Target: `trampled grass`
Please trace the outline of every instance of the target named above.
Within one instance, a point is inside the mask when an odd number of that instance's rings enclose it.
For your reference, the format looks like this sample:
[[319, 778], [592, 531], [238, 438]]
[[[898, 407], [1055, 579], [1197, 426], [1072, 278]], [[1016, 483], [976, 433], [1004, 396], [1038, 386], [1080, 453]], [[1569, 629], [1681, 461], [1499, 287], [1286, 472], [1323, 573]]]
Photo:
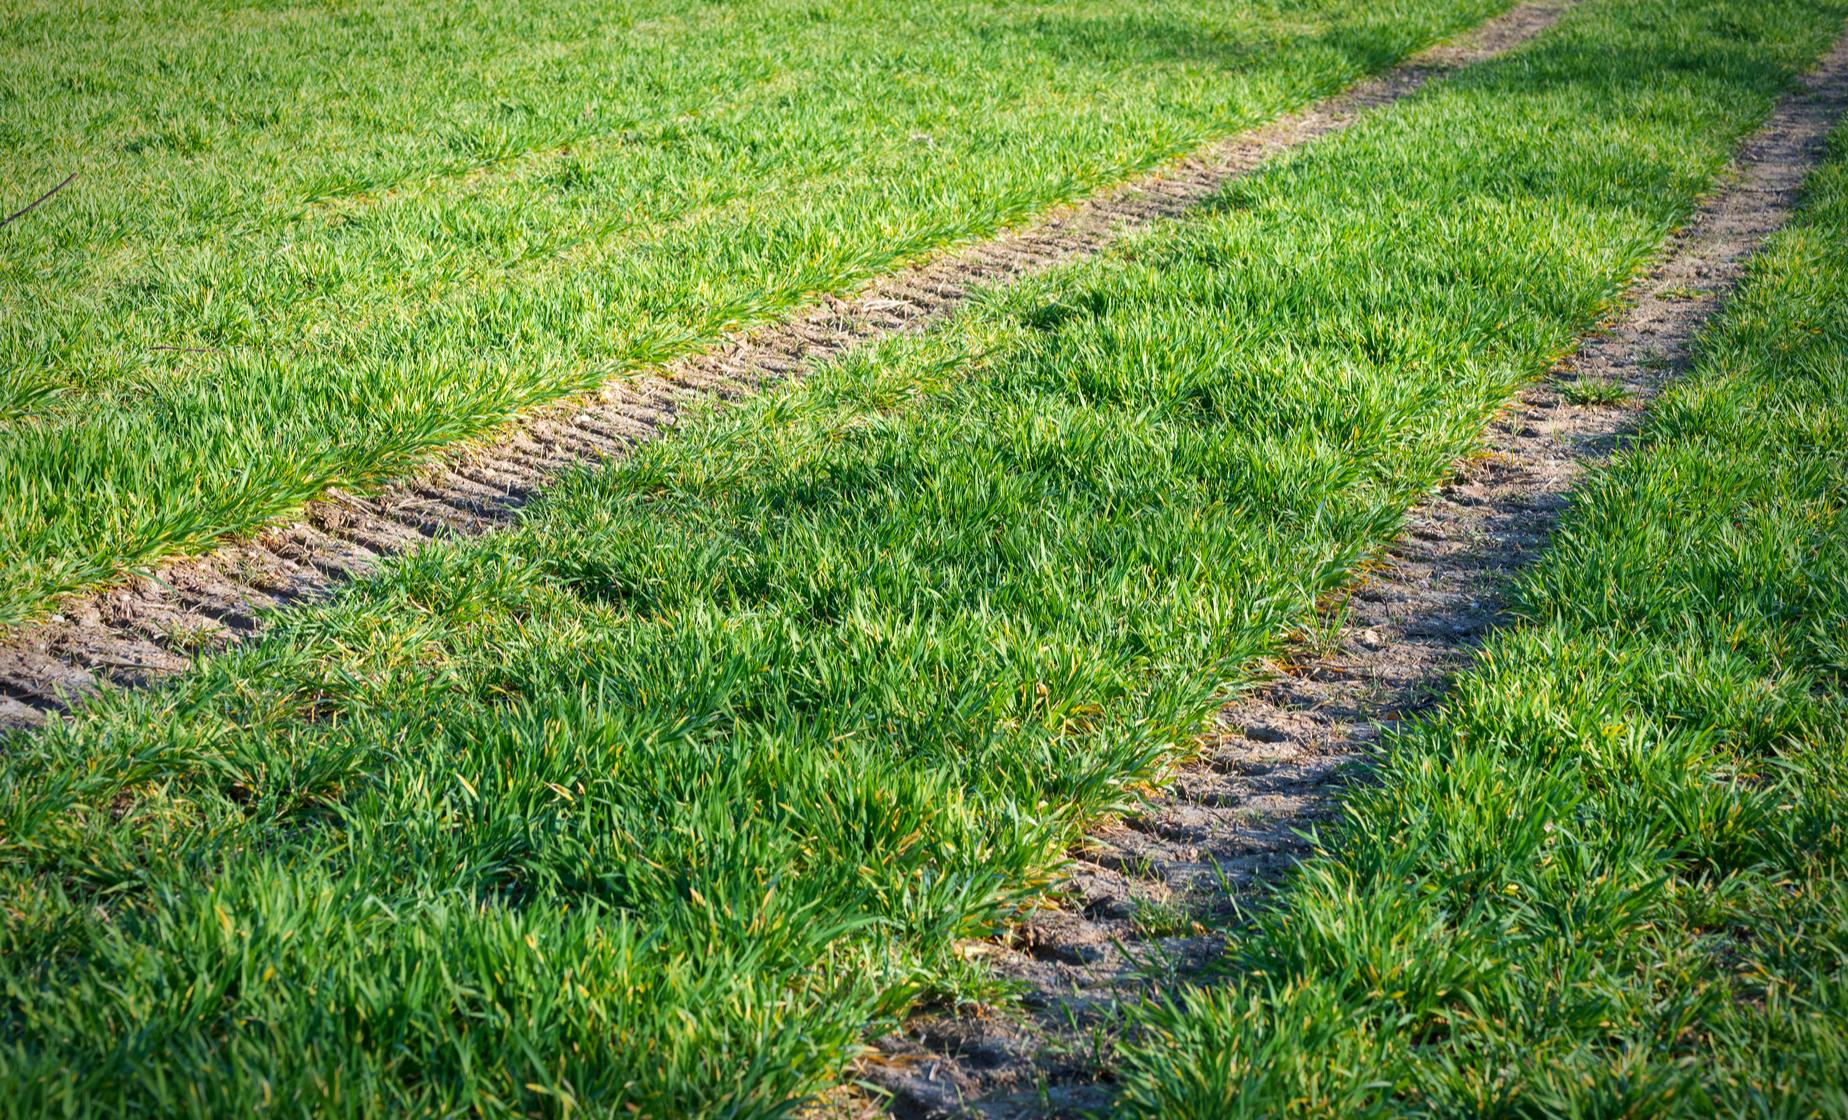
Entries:
[[1549, 556], [1519, 587], [1524, 622], [1493, 641], [1444, 709], [1398, 741], [1378, 787], [1355, 798], [1336, 839], [1235, 956], [1235, 980], [1161, 1011], [1131, 1063], [1126, 1105], [1141, 1116], [1414, 1115], [1840, 1116], [1848, 1113], [1848, 476], [1848, 131], [1811, 184], [1807, 213], [1774, 240], [1705, 346], [1696, 372], [1656, 402], [1641, 446], [1590, 478]]
[[332, 483], [362, 489], [523, 409], [663, 358], [947, 243], [974, 236], [1329, 92], [1499, 8], [1506, 0], [1312, 0], [1284, 5], [1068, 0], [1022, 8], [979, 0], [759, 0], [745, 4], [661, 0], [226, 6], [182, 0], [157, 4], [12, 3], [0, 16], [0, 200], [9, 211], [76, 171], [70, 188], [0, 233], [0, 627], [45, 609], [54, 595], [287, 514]]
[[955, 938], [983, 934], [1037, 887], [1071, 831], [1186, 742], [1245, 666], [1384, 540], [1515, 383], [1537, 373], [1608, 305], [1783, 87], [1833, 37], [1848, 5], [1802, 0], [1600, 0], [1521, 53], [1446, 84], [1230, 191], [1213, 212], [996, 297], [931, 336], [896, 340], [781, 393], [703, 419], [612, 469], [570, 477], [513, 532], [427, 550], [156, 693], [106, 695], [71, 722], [14, 742], [0, 764], [0, 1107], [22, 1113], [525, 1112], [774, 1116], [833, 1079], [864, 1033], [916, 997], [979, 985], [952, 951]]

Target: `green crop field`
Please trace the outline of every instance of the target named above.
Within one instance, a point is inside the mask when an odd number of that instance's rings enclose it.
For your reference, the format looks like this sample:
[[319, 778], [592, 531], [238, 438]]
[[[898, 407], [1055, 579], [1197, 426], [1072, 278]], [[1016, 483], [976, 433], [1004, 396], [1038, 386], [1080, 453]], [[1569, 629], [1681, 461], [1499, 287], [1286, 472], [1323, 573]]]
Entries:
[[524, 409], [691, 347], [932, 249], [994, 228], [1326, 93], [1494, 10], [1496, 0], [1316, 0], [1287, 4], [1068, 2], [1021, 8], [981, 1], [689, 3], [670, 0], [286, 5], [9, 3], [0, 12], [0, 199], [9, 213], [75, 171], [73, 185], [0, 235], [0, 627], [47, 611], [55, 595], [275, 519], [331, 485], [362, 488]]
[[1353, 800], [1339, 840], [1306, 869], [1272, 919], [1242, 947], [1236, 971], [1263, 979], [1195, 994], [1159, 1012], [1130, 1077], [1129, 1111], [1145, 1116], [1424, 1115], [1837, 1116], [1848, 1104], [1848, 522], [1848, 129], [1809, 189], [1808, 211], [1768, 249], [1688, 378], [1656, 403], [1641, 446], [1589, 481], [1550, 555], [1519, 584], [1523, 624], [1502, 634], [1457, 685], [1453, 700], [1398, 741], [1378, 787]]
[[[153, 690], [106, 690], [65, 719], [0, 741], [0, 1115], [795, 1116], [840, 1083], [865, 1044], [921, 1003], [1008, 997], [958, 944], [996, 935], [1052, 883], [1062, 854], [1099, 815], [1130, 810], [1238, 686], [1381, 551], [1504, 403], [1609, 315], [1776, 102], [1844, 30], [1848, 0], [1586, 0], [1526, 47], [1448, 77], [1104, 252], [987, 293], [931, 331], [890, 337], [773, 391], [698, 415], [621, 461], [568, 473], [503, 532], [429, 544]], [[519, 410], [1039, 209], [1331, 90], [1499, 7], [1485, 2], [1335, 2], [412, 7], [11, 7], [0, 25], [5, 194], [24, 203], [76, 167], [77, 183], [1, 232], [8, 415], [0, 421], [0, 625], [46, 610], [55, 594], [282, 515], [325, 484], [376, 481]], [[1842, 724], [1848, 713], [1848, 151], [1839, 144], [1805, 214], [1760, 263], [1688, 381], [1656, 404], [1645, 444], [1593, 477], [1545, 561], [1521, 579], [1520, 611], [1435, 715], [1407, 733], [1209, 986], [1144, 1009], [1121, 1073], [1122, 1108], [1146, 1114], [1841, 1115], [1848, 1054]]]

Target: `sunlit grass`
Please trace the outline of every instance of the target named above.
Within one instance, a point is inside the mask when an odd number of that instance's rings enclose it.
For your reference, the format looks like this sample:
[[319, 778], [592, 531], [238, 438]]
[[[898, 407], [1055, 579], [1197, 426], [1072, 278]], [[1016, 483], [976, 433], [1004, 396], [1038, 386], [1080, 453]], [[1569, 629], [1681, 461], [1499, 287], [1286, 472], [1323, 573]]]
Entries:
[[856, 1045], [917, 997], [967, 991], [956, 939], [986, 934], [1046, 885], [1054, 861], [1087, 817], [1115, 806], [1200, 729], [1225, 689], [1377, 549], [1510, 392], [1595, 322], [1846, 11], [1839, 3], [1595, 3], [1532, 48], [1425, 94], [1228, 192], [1210, 212], [986, 300], [943, 328], [828, 367], [797, 387], [697, 420], [616, 467], [572, 476], [507, 534], [428, 549], [155, 693], [105, 695], [72, 722], [11, 743], [0, 762], [0, 1102], [23, 1113], [520, 1112], [774, 1116], [836, 1079]]
[[1809, 187], [1808, 210], [1770, 245], [1702, 349], [1695, 372], [1656, 403], [1641, 444], [1584, 484], [1556, 545], [1520, 587], [1522, 622], [1492, 641], [1441, 713], [1400, 737], [1376, 788], [1355, 797], [1335, 841], [1296, 880], [1256, 935], [1236, 949], [1227, 985], [1197, 992], [1151, 1016], [1142, 1046], [1131, 1050], [1125, 1104], [1131, 1114], [1158, 1117], [1430, 1115], [1841, 1116], [1848, 1045], [1848, 467], [1848, 131]]
[[0, 627], [46, 609], [52, 596], [287, 514], [332, 483], [363, 489], [528, 407], [686, 350], [945, 244], [972, 237], [1331, 91], [1505, 5], [1508, 0], [1314, 0], [1285, 6], [1071, 0], [1021, 7], [976, 1], [760, 0], [745, 4], [652, 1], [223, 7], [193, 2], [15, 5], [0, 21], [0, 201], [26, 201], [74, 170], [79, 178], [47, 205], [0, 232]]

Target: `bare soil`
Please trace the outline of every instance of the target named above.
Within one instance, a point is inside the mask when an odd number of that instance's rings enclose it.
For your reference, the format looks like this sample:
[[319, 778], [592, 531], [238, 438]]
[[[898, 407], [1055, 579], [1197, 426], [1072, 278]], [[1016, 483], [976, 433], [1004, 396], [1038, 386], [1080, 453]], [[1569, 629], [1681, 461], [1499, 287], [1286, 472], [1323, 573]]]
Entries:
[[[1432, 704], [1492, 627], [1502, 623], [1508, 579], [1543, 548], [1581, 472], [1623, 444], [1650, 398], [1687, 365], [1696, 335], [1740, 279], [1750, 255], [1792, 214], [1804, 176], [1820, 161], [1829, 130], [1848, 105], [1847, 35], [1740, 150], [1725, 182], [1670, 245], [1661, 264], [1634, 286], [1626, 313], [1508, 406], [1490, 425], [1482, 451], [1458, 463], [1449, 481], [1408, 515], [1403, 534], [1326, 620], [1337, 638], [1300, 642], [1289, 660], [1267, 666], [1263, 686], [1225, 706], [1197, 751], [1138, 815], [1105, 823], [1073, 851], [1062, 886], [1006, 940], [966, 947], [1022, 988], [1018, 1008], [966, 1008], [920, 1015], [876, 1044], [856, 1072], [859, 1084], [822, 1108], [823, 1114], [1001, 1118], [1084, 1116], [1109, 1104], [1111, 1052], [1121, 1035], [1124, 1007], [1198, 978], [1308, 847], [1304, 833], [1333, 819], [1344, 784], [1365, 775], [1384, 734], [1398, 721]], [[1564, 390], [1577, 378], [1614, 380], [1629, 391], [1625, 401], [1607, 406], [1574, 405]]]
[[596, 394], [539, 410], [486, 443], [446, 455], [416, 475], [365, 499], [334, 492], [311, 504], [297, 521], [225, 545], [202, 557], [177, 560], [105, 591], [70, 598], [52, 618], [0, 634], [0, 733], [60, 714], [104, 682], [135, 688], [182, 671], [198, 656], [259, 631], [266, 611], [319, 596], [390, 557], [444, 536], [480, 534], [505, 524], [563, 469], [622, 456], [661, 433], [687, 405], [761, 391], [860, 345], [897, 331], [917, 330], [962, 306], [976, 287], [1005, 282], [1099, 250], [1129, 232], [1189, 209], [1278, 154], [1346, 128], [1367, 112], [1407, 96], [1438, 76], [1505, 52], [1550, 26], [1572, 0], [1532, 0], [1373, 79], [1263, 127], [1220, 141], [1166, 168], [986, 240], [967, 245], [873, 283], [850, 297], [826, 299], [788, 321], [752, 331], [646, 375], [615, 378]]

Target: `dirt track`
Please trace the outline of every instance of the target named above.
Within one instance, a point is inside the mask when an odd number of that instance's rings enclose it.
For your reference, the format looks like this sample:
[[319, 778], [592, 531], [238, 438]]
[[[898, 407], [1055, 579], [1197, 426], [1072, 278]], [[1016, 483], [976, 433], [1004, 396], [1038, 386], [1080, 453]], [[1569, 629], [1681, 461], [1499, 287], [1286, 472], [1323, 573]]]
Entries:
[[[1727, 181], [1671, 244], [1661, 265], [1635, 287], [1627, 314], [1509, 406], [1489, 428], [1484, 454], [1460, 462], [1451, 480], [1408, 516], [1404, 535], [1349, 597], [1338, 645], [1273, 667], [1263, 687], [1225, 708], [1199, 752], [1142, 814], [1099, 829], [1073, 856], [1057, 905], [1033, 916], [1007, 945], [973, 945], [999, 973], [1024, 984], [1023, 1014], [923, 1015], [879, 1043], [857, 1074], [875, 1093], [850, 1092], [825, 1111], [852, 1116], [890, 1112], [906, 1117], [1078, 1116], [1107, 1105], [1109, 1052], [1124, 1004], [1175, 988], [1220, 953], [1227, 934], [1305, 850], [1300, 834], [1333, 816], [1344, 780], [1363, 771], [1384, 729], [1430, 703], [1503, 614], [1499, 597], [1511, 575], [1542, 549], [1579, 474], [1617, 447], [1651, 397], [1687, 364], [1696, 334], [1739, 280], [1750, 255], [1792, 214], [1803, 178], [1819, 161], [1830, 128], [1848, 106], [1848, 35], [1741, 148]], [[1574, 406], [1560, 387], [1579, 377], [1618, 380], [1632, 395], [1619, 406]], [[1171, 936], [1162, 928], [1192, 921], [1200, 926]]]
[[1346, 128], [1366, 112], [1406, 97], [1437, 76], [1507, 51], [1554, 23], [1570, 0], [1533, 0], [1350, 90], [1251, 131], [1213, 144], [1171, 167], [879, 281], [848, 298], [826, 300], [788, 322], [754, 331], [716, 349], [678, 361], [651, 375], [614, 379], [598, 395], [542, 409], [488, 445], [460, 451], [366, 501], [335, 494], [312, 504], [298, 521], [225, 546], [201, 558], [179, 560], [117, 588], [67, 601], [55, 617], [0, 636], [0, 730], [37, 723], [66, 709], [102, 681], [137, 687], [183, 671], [197, 653], [242, 639], [260, 630], [264, 611], [323, 594], [387, 558], [444, 535], [482, 533], [504, 524], [561, 470], [622, 455], [660, 433], [688, 403], [758, 391], [885, 334], [919, 328], [959, 308], [977, 285], [1003, 282], [1100, 249], [1129, 232], [1192, 207], [1277, 154]]

